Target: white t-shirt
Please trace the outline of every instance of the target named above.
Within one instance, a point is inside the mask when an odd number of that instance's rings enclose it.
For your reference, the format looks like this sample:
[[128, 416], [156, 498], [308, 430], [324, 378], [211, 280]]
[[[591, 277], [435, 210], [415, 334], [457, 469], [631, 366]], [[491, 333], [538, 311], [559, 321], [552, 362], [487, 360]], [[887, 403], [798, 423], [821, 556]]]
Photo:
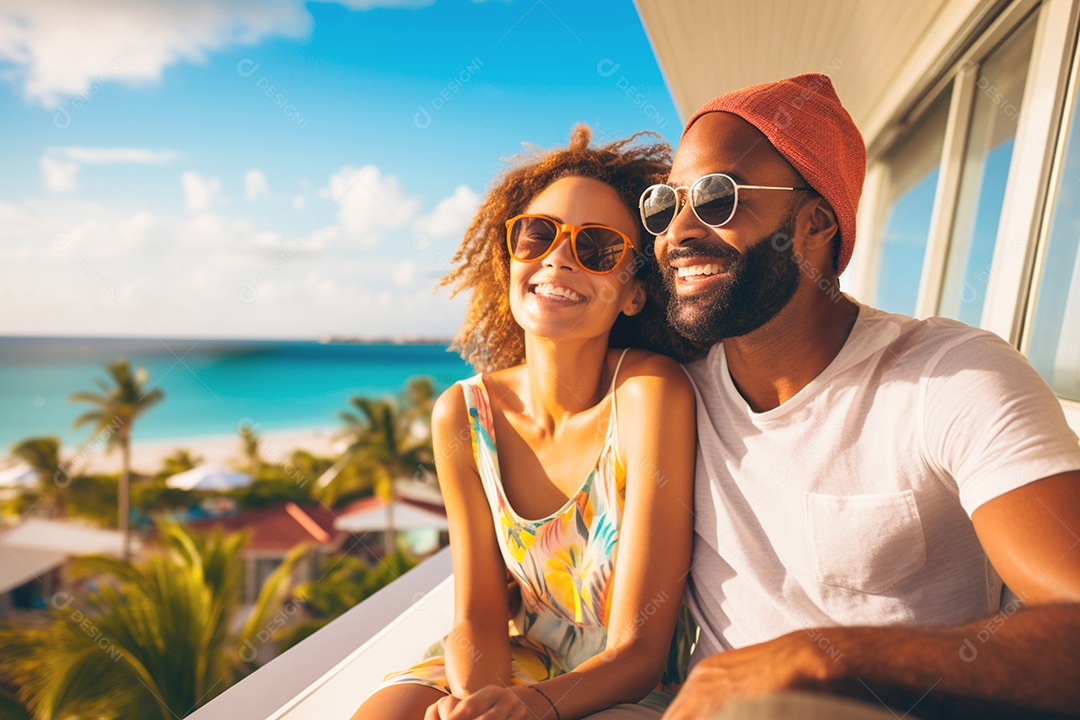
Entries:
[[699, 446], [696, 473], [694, 557], [687, 598], [702, 631], [692, 663], [718, 651], [762, 642], [794, 630], [834, 625], [954, 625], [987, 615], [1000, 607], [1001, 583], [978, 542], [970, 516], [979, 505], [1032, 481], [1080, 467], [1080, 448], [1054, 394], [1023, 356], [994, 334], [939, 317], [921, 321], [860, 305], [858, 319], [842, 350], [825, 370], [792, 398], [768, 412], [754, 413], [731, 381], [722, 344], [687, 368], [698, 389]]

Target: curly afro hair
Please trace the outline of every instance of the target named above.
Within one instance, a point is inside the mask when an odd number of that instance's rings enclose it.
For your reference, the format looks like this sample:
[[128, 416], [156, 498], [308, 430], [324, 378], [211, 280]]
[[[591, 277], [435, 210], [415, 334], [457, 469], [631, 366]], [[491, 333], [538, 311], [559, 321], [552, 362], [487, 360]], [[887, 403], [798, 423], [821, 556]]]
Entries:
[[[451, 297], [470, 289], [472, 293], [465, 320], [452, 346], [479, 372], [489, 372], [523, 363], [525, 354], [524, 333], [511, 314], [509, 298], [510, 258], [505, 239], [505, 220], [523, 212], [533, 198], [559, 178], [584, 177], [602, 181], [615, 190], [636, 218], [639, 195], [649, 186], [665, 180], [671, 164], [671, 147], [665, 142], [642, 145], [637, 139], [654, 133], [642, 133], [597, 147], [590, 146], [592, 132], [582, 123], [573, 129], [568, 148], [549, 151], [534, 151], [511, 158], [512, 166], [499, 177], [479, 208], [453, 258], [454, 268], [440, 281], [438, 287], [451, 286]], [[644, 310], [633, 317], [619, 316], [609, 340], [612, 347], [638, 347], [688, 360], [701, 352], [668, 328], [665, 319], [665, 309], [650, 235], [639, 225], [638, 232], [642, 253], [635, 258], [634, 273], [643, 280], [649, 299]]]

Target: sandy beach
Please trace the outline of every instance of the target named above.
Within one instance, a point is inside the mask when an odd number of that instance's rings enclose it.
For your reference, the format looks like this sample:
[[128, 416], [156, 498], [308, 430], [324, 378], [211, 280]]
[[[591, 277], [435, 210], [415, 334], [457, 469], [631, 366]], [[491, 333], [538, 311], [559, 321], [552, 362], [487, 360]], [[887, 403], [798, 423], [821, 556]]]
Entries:
[[[179, 448], [187, 449], [195, 458], [201, 458], [200, 464], [215, 464], [227, 466], [241, 466], [245, 463], [241, 439], [237, 433], [139, 441], [136, 437], [132, 444], [132, 468], [142, 474], [154, 474], [162, 468], [164, 458], [171, 455]], [[340, 453], [339, 441], [334, 439], [340, 428], [328, 427], [311, 429], [269, 430], [260, 433], [260, 454], [265, 462], [282, 463], [298, 448], [320, 456], [335, 457]], [[104, 448], [89, 446], [85, 448], [63, 447], [61, 457], [82, 472], [116, 472], [120, 471], [121, 457], [118, 448], [106, 453]]]

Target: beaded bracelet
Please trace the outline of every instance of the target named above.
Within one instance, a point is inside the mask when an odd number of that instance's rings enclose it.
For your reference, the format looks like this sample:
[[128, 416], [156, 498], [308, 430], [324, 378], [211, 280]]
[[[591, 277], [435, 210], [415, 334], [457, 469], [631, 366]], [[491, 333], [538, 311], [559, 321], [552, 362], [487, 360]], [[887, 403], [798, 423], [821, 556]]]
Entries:
[[541, 695], [550, 705], [553, 711], [555, 712], [556, 720], [561, 720], [561, 715], [558, 710], [554, 702], [542, 691], [534, 685], [527, 685], [525, 686]]

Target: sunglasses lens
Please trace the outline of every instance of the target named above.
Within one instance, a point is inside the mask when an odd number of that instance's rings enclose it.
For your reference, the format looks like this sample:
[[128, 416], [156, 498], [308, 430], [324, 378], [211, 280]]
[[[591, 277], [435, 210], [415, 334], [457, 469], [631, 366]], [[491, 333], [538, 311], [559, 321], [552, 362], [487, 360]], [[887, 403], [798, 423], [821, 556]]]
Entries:
[[515, 221], [510, 230], [510, 250], [513, 257], [521, 261], [526, 261], [538, 259], [547, 251], [558, 234], [558, 229], [554, 222], [545, 218], [535, 217], [520, 217]]
[[593, 226], [581, 228], [578, 232], [576, 239], [576, 251], [578, 260], [583, 267], [594, 272], [605, 273], [614, 270], [621, 260], [625, 244], [623, 237], [618, 233], [608, 228]]
[[702, 222], [713, 227], [721, 226], [730, 220], [734, 212], [736, 197], [736, 188], [734, 183], [727, 175], [715, 174], [705, 176], [698, 180], [691, 189], [690, 202], [696, 213]]
[[654, 235], [662, 234], [670, 224], [676, 213], [677, 201], [677, 192], [672, 188], [665, 185], [658, 185], [645, 190], [640, 200], [640, 207], [642, 220], [647, 230]]

